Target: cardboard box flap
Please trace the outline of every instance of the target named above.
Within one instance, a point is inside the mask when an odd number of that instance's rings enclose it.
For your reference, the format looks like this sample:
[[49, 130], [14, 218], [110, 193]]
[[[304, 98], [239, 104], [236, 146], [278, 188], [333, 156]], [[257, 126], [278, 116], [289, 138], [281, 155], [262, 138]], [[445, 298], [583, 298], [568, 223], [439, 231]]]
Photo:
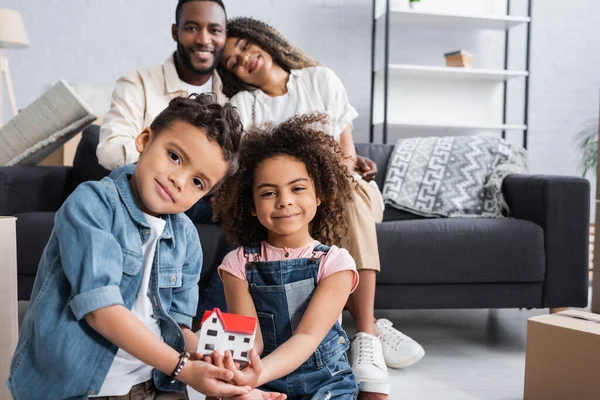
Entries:
[[580, 319], [586, 321], [595, 322], [600, 324], [600, 314], [596, 314], [588, 312], [576, 310], [568, 310], [557, 313], [556, 315], [566, 316], [572, 318]]
[[542, 324], [551, 325], [563, 328], [589, 333], [596, 335], [600, 335], [600, 315], [584, 311], [569, 310], [553, 314], [542, 315], [530, 318], [529, 321]]

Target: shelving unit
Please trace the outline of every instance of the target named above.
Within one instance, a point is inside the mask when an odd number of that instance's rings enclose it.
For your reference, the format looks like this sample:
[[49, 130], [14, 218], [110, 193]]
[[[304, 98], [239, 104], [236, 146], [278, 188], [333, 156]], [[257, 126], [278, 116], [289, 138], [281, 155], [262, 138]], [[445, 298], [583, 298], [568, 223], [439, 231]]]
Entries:
[[[441, 78], [445, 78], [473, 80], [505, 81], [509, 79], [528, 76], [528, 71], [522, 71], [496, 70], [488, 69], [466, 68], [427, 66], [401, 64], [389, 64], [389, 74], [393, 75], [418, 77]], [[385, 68], [376, 70], [376, 77], [382, 77], [385, 73]]]
[[[510, 0], [506, 0], [506, 15], [472, 15], [414, 10], [391, 6], [391, 0], [379, 0], [383, 2], [373, 1], [372, 49], [371, 114], [370, 142], [374, 142], [374, 127], [382, 126], [382, 143], [388, 143], [388, 126], [396, 128], [454, 130], [491, 131], [501, 131], [504, 139], [508, 130], [522, 131], [523, 139], [523, 146], [527, 148], [527, 115], [529, 91], [529, 69], [531, 14], [531, 0], [527, 2], [528, 16], [510, 16]], [[504, 49], [504, 69], [463, 68], [390, 63], [389, 57], [390, 49], [390, 30], [392, 24], [402, 24], [402, 26], [412, 26], [453, 29], [482, 30], [499, 30], [505, 32]], [[485, 82], [489, 85], [502, 84], [502, 122], [496, 124], [484, 123], [480, 121], [462, 122], [452, 120], [432, 123], [419, 120], [411, 120], [409, 116], [402, 115], [402, 109], [395, 109], [392, 116], [389, 112], [390, 80], [405, 80], [412, 78], [421, 78], [452, 82], [453, 85], [468, 84], [473, 81]], [[525, 70], [508, 70], [509, 29], [522, 25], [527, 24]], [[506, 120], [507, 116], [507, 81], [515, 79], [525, 79], [523, 124], [508, 124]], [[375, 69], [375, 42], [377, 34], [377, 22], [385, 19], [384, 63], [382, 68]], [[376, 88], [383, 91], [383, 105], [381, 106], [375, 99]], [[382, 3], [386, 7], [379, 7]]]
[[[526, 125], [513, 125], [509, 124], [495, 125], [487, 125], [449, 124], [451, 123], [443, 124], [410, 122], [400, 123], [388, 122], [389, 125], [396, 127], [424, 129], [429, 129], [434, 128], [442, 130], [454, 131], [459, 130], [526, 130]], [[374, 125], [381, 125], [383, 121], [374, 121]]]
[[[392, 15], [393, 23], [398, 23], [447, 28], [472, 29], [506, 30], [522, 24], [530, 22], [530, 17], [498, 16], [494, 15], [469, 15], [448, 13], [430, 12], [422, 12], [411, 10], [401, 9], [390, 7], [390, 11]], [[386, 15], [385, 9], [376, 16], [375, 21]]]

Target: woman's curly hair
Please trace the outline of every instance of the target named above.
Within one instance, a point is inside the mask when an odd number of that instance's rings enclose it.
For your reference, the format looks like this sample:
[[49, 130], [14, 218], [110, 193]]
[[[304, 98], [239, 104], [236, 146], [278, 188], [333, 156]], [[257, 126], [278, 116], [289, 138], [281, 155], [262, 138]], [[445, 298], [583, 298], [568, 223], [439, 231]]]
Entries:
[[[276, 29], [261, 21], [248, 17], [238, 17], [227, 20], [227, 34], [228, 38], [234, 37], [245, 39], [261, 48], [271, 55], [272, 60], [288, 72], [292, 69], [300, 69], [320, 65], [301, 50], [294, 46], [279, 33]], [[223, 93], [230, 98], [241, 91], [251, 91], [256, 89], [256, 88], [243, 82], [221, 64], [219, 64], [217, 68], [223, 84]]]
[[325, 114], [309, 114], [295, 116], [278, 125], [267, 124], [259, 127], [253, 126], [242, 139], [238, 171], [223, 183], [213, 203], [215, 219], [220, 218], [227, 238], [232, 244], [245, 246], [267, 239], [267, 230], [251, 212], [254, 208], [253, 195], [254, 171], [260, 163], [271, 158], [284, 155], [304, 163], [315, 186], [316, 196], [321, 202], [308, 229], [312, 237], [327, 245], [340, 244], [347, 231], [346, 221], [343, 217], [347, 202], [352, 201], [352, 180], [339, 145], [332, 137], [314, 128], [325, 121]]

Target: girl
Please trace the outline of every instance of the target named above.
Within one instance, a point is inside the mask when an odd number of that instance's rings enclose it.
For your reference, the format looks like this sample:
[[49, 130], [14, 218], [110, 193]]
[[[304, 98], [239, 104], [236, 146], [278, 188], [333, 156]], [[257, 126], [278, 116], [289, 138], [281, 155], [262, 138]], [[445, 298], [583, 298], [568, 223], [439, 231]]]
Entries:
[[[253, 350], [250, 355], [251, 366], [237, 371], [228, 350], [222, 362], [217, 354], [214, 359], [234, 371], [235, 382], [287, 394], [288, 399], [354, 399], [358, 388], [346, 355], [350, 343], [338, 320], [349, 295], [358, 285], [358, 276], [353, 259], [346, 250], [333, 245], [341, 240], [347, 229], [342, 216], [346, 204], [351, 198], [351, 180], [346, 168], [341, 165], [341, 151], [339, 145], [329, 136], [308, 126], [323, 122], [323, 115], [296, 116], [277, 126], [267, 126], [251, 131], [245, 136], [241, 150], [239, 171], [221, 188], [214, 203], [215, 215], [220, 215], [227, 240], [241, 246], [227, 255], [218, 271], [224, 283], [228, 312], [257, 317], [259, 322]], [[257, 357], [262, 353], [262, 369]]]
[[223, 81], [223, 90], [237, 109], [245, 127], [270, 121], [279, 122], [299, 113], [320, 112], [328, 114], [329, 121], [322, 129], [339, 142], [341, 151], [345, 155], [350, 171], [355, 171], [354, 176], [358, 183], [353, 190], [353, 201], [347, 204], [342, 218], [348, 225], [349, 231], [342, 245], [347, 248], [356, 262], [360, 277], [360, 284], [349, 300], [347, 307], [354, 319], [357, 331], [352, 344], [352, 366], [362, 391], [385, 393], [388, 374], [386, 364], [391, 367], [406, 367], [419, 361], [424, 355], [423, 348], [413, 340], [394, 329], [389, 321], [381, 320], [374, 324], [374, 304], [376, 281], [376, 273], [380, 270], [375, 223], [382, 220], [381, 195], [377, 189], [366, 182], [376, 174], [376, 166], [369, 160], [357, 157], [352, 136], [352, 122], [358, 114], [348, 100], [345, 89], [337, 76], [330, 69], [320, 66], [303, 52], [293, 46], [272, 27], [250, 18], [237, 18], [228, 21], [228, 37], [219, 71]]

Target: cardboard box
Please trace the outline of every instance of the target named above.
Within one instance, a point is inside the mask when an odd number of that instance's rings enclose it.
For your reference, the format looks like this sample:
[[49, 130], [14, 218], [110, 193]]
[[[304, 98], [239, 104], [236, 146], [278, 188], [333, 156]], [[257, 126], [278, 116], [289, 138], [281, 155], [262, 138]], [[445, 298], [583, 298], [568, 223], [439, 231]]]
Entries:
[[17, 343], [18, 331], [17, 276], [16, 249], [16, 218], [0, 216], [0, 254], [1, 258], [0, 265], [1, 270], [0, 289], [0, 399], [10, 399], [11, 395], [6, 385], [6, 381], [9, 375], [11, 358]]
[[463, 50], [459, 50], [457, 51], [449, 52], [444, 54], [446, 66], [451, 67], [459, 67], [472, 68], [472, 55], [467, 52]]
[[[72, 138], [37, 165], [44, 166], [73, 166], [73, 163], [77, 148], [82, 137], [82, 133], [79, 133]], [[103, 116], [100, 116], [94, 121], [93, 125], [101, 125], [103, 121]]]
[[527, 335], [524, 400], [575, 400], [600, 399], [600, 315], [582, 311], [570, 310], [557, 313], [529, 318], [527, 326]]
[[79, 133], [72, 138], [37, 165], [44, 166], [73, 166], [74, 157], [78, 145], [81, 139], [81, 133]]

